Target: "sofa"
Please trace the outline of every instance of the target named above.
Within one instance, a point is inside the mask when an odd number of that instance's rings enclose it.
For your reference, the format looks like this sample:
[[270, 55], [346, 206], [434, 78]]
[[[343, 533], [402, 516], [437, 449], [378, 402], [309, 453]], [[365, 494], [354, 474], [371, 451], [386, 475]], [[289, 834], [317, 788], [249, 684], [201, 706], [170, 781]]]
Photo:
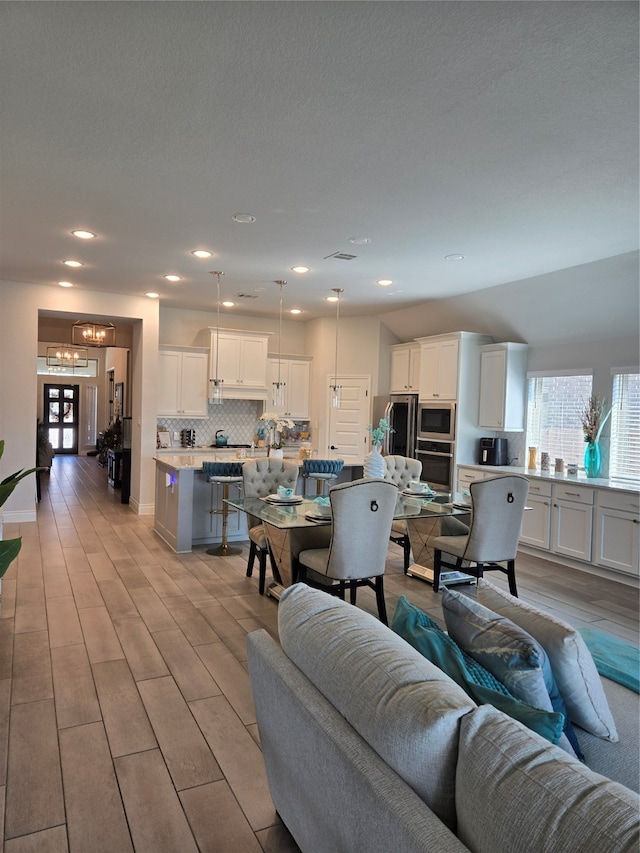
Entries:
[[278, 611], [279, 645], [262, 629], [247, 637], [248, 663], [265, 766], [274, 806], [303, 853], [335, 853], [353, 851], [408, 853], [420, 851], [492, 853], [530, 851], [637, 853], [640, 831], [638, 795], [624, 785], [598, 773], [491, 705], [477, 705], [451, 678], [373, 616], [326, 593], [298, 583], [283, 592]]

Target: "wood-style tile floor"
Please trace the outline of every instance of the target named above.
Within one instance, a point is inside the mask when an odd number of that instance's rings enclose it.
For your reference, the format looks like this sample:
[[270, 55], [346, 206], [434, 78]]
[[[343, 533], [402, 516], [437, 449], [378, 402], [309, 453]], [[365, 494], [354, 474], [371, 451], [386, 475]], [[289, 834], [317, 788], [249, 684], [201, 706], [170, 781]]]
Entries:
[[[275, 813], [266, 782], [246, 665], [246, 633], [261, 627], [277, 637], [277, 602], [257, 594], [257, 576], [245, 578], [247, 547], [239, 557], [209, 557], [203, 548], [178, 557], [152, 531], [152, 517], [135, 516], [107, 484], [106, 472], [93, 457], [58, 457], [44, 483], [36, 523], [5, 525], [4, 536], [23, 535], [22, 551], [3, 580], [0, 614], [0, 791], [3, 849], [9, 853], [163, 853], [267, 851], [287, 853], [298, 849]], [[638, 592], [628, 586], [523, 555], [516, 561], [520, 595], [575, 624], [589, 624], [632, 641], [638, 641]], [[400, 593], [441, 619], [439, 599], [425, 582], [403, 576], [400, 548], [390, 545], [385, 594], [390, 615]], [[374, 593], [359, 592], [359, 605], [375, 614]]]

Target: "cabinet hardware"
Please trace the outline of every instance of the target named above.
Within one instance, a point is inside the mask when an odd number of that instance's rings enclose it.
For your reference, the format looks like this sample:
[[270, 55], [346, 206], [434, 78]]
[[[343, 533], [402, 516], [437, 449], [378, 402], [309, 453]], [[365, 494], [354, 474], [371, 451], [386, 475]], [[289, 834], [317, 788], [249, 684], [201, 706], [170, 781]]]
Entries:
[[566, 495], [571, 496], [581, 497], [580, 493], [566, 492]]

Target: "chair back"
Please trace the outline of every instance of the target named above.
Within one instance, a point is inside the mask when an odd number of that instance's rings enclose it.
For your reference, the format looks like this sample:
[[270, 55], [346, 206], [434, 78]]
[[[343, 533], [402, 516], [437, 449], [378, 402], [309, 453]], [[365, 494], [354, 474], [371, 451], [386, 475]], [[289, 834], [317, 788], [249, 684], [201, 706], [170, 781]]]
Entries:
[[529, 482], [526, 477], [519, 475], [506, 475], [471, 483], [470, 488], [472, 503], [472, 519], [464, 557], [475, 562], [499, 562], [515, 559], [517, 551], [526, 499], [529, 491]]
[[416, 459], [398, 455], [389, 455], [384, 457], [385, 467], [385, 472], [384, 479], [395, 483], [399, 490], [407, 488], [409, 482], [413, 480], [419, 480], [422, 472], [422, 462]]
[[210, 482], [214, 482], [219, 478], [240, 478], [242, 475], [242, 463], [236, 462], [226, 462], [218, 461], [214, 462], [204, 461], [202, 466], [203, 474], [206, 480]]
[[329, 477], [336, 478], [341, 471], [344, 465], [344, 460], [340, 459], [327, 459], [305, 458], [303, 461], [303, 476], [311, 478], [317, 475], [325, 475]]
[[361, 479], [333, 486], [329, 491], [332, 513], [332, 534], [326, 576], [336, 579], [354, 579], [375, 577], [384, 573], [389, 538], [398, 492], [394, 483], [382, 480]]
[[267, 457], [246, 461], [242, 467], [242, 474], [245, 497], [263, 497], [267, 495], [276, 493], [279, 486], [296, 489], [299, 467], [295, 462], [287, 459]]

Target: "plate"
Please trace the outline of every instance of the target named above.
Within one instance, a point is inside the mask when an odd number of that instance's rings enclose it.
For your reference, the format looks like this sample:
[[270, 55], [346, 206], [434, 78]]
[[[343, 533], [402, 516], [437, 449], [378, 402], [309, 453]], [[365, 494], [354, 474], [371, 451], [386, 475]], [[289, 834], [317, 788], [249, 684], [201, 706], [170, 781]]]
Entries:
[[331, 521], [331, 515], [330, 511], [324, 512], [317, 510], [310, 510], [305, 513], [305, 518], [316, 521]]
[[303, 497], [299, 495], [294, 495], [288, 498], [282, 498], [275, 494], [273, 495], [268, 495], [262, 498], [265, 501], [269, 503], [281, 505], [287, 505], [298, 504], [303, 501]]
[[462, 502], [452, 502], [451, 506], [455, 508], [464, 510], [468, 510], [470, 511], [472, 507], [472, 503]]
[[408, 489], [403, 489], [402, 492], [403, 495], [408, 496], [422, 498], [431, 498], [435, 497], [435, 492], [431, 491], [427, 492], [415, 492]]

